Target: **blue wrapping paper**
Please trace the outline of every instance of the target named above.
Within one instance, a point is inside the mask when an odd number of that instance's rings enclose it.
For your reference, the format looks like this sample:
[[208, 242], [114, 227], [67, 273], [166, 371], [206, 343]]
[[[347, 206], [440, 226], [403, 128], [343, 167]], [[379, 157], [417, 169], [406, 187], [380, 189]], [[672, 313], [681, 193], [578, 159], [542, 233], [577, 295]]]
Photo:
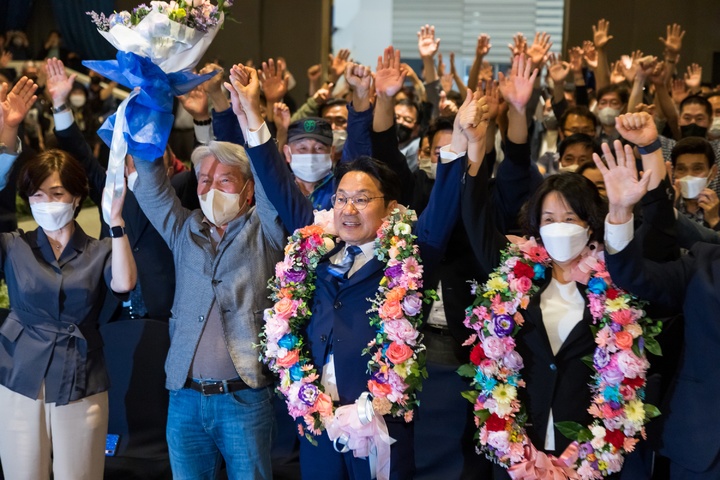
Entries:
[[[137, 160], [153, 161], [163, 155], [174, 120], [172, 112], [173, 97], [187, 93], [213, 76], [218, 72], [197, 75], [188, 70], [166, 73], [149, 59], [133, 53], [118, 51], [116, 60], [96, 61], [83, 61], [83, 65], [120, 84], [131, 89], [140, 88], [140, 93], [128, 102], [125, 113], [128, 125], [123, 135], [128, 145], [128, 152]], [[97, 131], [100, 138], [110, 147], [116, 115], [112, 114]]]

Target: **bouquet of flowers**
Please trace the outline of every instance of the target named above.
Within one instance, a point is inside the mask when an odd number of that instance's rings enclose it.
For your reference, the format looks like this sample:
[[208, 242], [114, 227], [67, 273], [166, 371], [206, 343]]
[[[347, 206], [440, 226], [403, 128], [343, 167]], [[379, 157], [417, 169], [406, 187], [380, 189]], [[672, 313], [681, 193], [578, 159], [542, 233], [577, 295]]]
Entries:
[[110, 202], [114, 191], [122, 190], [124, 170], [124, 157], [128, 152], [137, 160], [153, 161], [163, 155], [173, 122], [173, 97], [186, 93], [213, 76], [215, 72], [200, 76], [191, 72], [209, 46], [223, 22], [233, 0], [219, 0], [215, 6], [209, 0], [179, 0], [175, 1], [152, 1], [149, 6], [143, 4], [130, 11], [116, 12], [108, 17], [94, 12], [88, 12], [103, 37], [119, 50], [115, 60], [82, 62], [85, 66], [133, 90], [117, 110], [99, 129], [98, 134], [111, 150], [108, 168], [107, 182], [103, 198], [103, 213], [108, 222]]

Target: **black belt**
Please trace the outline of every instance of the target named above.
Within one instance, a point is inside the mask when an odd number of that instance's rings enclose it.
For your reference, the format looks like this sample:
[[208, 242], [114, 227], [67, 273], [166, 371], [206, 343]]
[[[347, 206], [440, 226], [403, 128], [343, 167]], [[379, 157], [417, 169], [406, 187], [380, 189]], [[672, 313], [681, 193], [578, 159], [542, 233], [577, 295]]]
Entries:
[[183, 388], [189, 388], [205, 395], [212, 395], [229, 393], [250, 388], [242, 379], [227, 380], [219, 381], [198, 381], [188, 378]]
[[442, 327], [429, 324], [426, 324], [425, 329], [428, 332], [443, 336], [450, 336], [451, 334], [449, 328], [445, 327]]

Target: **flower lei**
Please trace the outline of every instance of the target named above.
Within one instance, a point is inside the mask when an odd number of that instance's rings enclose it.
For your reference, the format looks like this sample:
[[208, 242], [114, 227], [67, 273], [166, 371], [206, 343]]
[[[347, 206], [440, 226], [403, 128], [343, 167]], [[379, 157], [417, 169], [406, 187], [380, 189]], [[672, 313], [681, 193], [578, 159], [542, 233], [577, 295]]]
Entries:
[[[661, 331], [661, 323], [645, 318], [644, 303], [613, 284], [600, 253], [598, 258], [586, 256], [577, 267], [591, 278], [587, 283], [587, 294], [593, 321], [592, 329], [597, 346], [593, 355], [583, 359], [594, 371], [591, 384], [593, 399], [588, 411], [594, 418], [592, 424], [586, 427], [574, 422], [560, 422], [556, 424], [560, 432], [578, 443], [578, 453], [572, 466], [582, 480], [600, 478], [622, 470], [624, 454], [633, 451], [638, 435], [644, 435], [644, 424], [660, 413], [654, 406], [644, 403], [646, 373], [649, 366], [645, 351], [660, 355], [660, 347], [654, 337]], [[472, 378], [471, 384], [474, 389], [462, 393], [474, 406], [478, 445], [488, 458], [507, 468], [527, 460], [526, 446], [531, 445], [524, 429], [528, 417], [517, 396], [517, 389], [525, 386], [520, 373], [524, 361], [515, 348], [515, 338], [523, 324], [523, 318], [518, 310], [526, 308], [531, 297], [537, 293], [551, 261], [545, 249], [532, 239], [520, 245], [511, 244], [501, 254], [501, 264], [483, 285], [472, 283], [476, 300], [466, 311], [465, 326], [475, 331], [464, 344], [471, 345], [470, 362], [457, 370], [460, 375]]]
[[[368, 390], [373, 396], [373, 409], [378, 414], [404, 418], [408, 422], [412, 420], [414, 407], [418, 404], [416, 393], [427, 374], [425, 367], [425, 350], [418, 328], [421, 322], [422, 300], [422, 268], [418, 246], [413, 243], [416, 237], [412, 234], [411, 223], [416, 219], [414, 211], [408, 210], [402, 213], [396, 208], [378, 229], [375, 244], [375, 257], [386, 263], [384, 274], [374, 298], [370, 300], [370, 325], [376, 327], [376, 335], [361, 353], [370, 357], [368, 361]], [[276, 265], [274, 277], [269, 281], [270, 297], [276, 304], [264, 312], [265, 325], [260, 335], [261, 361], [280, 377], [277, 391], [286, 402], [289, 414], [294, 418], [303, 417], [305, 427], [300, 426], [300, 432], [312, 443], [316, 443], [313, 437], [321, 434], [327, 423], [333, 421], [335, 408], [330, 396], [325, 393], [302, 332], [312, 317], [311, 304], [315, 289], [316, 270], [321, 258], [335, 247], [335, 236], [332, 232], [332, 212], [316, 212], [315, 224], [296, 230], [289, 238], [284, 260]]]

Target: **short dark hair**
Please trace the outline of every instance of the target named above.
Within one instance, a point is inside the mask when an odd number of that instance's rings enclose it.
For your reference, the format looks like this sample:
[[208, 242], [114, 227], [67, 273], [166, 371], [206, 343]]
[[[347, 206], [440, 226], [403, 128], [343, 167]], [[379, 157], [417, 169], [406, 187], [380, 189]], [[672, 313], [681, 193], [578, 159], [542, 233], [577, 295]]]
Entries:
[[598, 155], [602, 155], [600, 147], [594, 139], [594, 138], [586, 134], [580, 133], [576, 133], [565, 138], [558, 146], [558, 154], [561, 159], [568, 147], [577, 144], [583, 145], [592, 150], [593, 153], [597, 153]]
[[455, 116], [451, 117], [439, 117], [432, 122], [429, 126], [425, 135], [424, 135], [428, 140], [431, 146], [435, 135], [436, 134], [441, 131], [453, 131]]
[[345, 174], [355, 171], [363, 172], [379, 181], [380, 185], [380, 189], [384, 196], [386, 207], [392, 200], [399, 201], [402, 193], [401, 185], [401, 181], [397, 173], [384, 163], [368, 156], [361, 156], [349, 162], [341, 163], [335, 169], [334, 174], [336, 181], [336, 190]]
[[709, 118], [712, 120], [713, 115], [711, 103], [706, 98], [701, 95], [691, 95], [682, 100], [679, 107], [679, 112], [682, 113], [683, 109], [688, 105], [696, 104], [704, 107]]
[[581, 175], [587, 170], [598, 169], [598, 168], [594, 161], [588, 161], [590, 162], [585, 162], [578, 166], [577, 170], [575, 170], [575, 173]]
[[594, 128], [597, 128], [598, 124], [597, 117], [585, 106], [574, 106], [566, 109], [562, 115], [560, 119], [560, 128], [564, 130], [567, 120], [570, 115], [575, 115], [589, 119], [593, 124]]
[[599, 102], [602, 97], [610, 93], [615, 93], [619, 96], [620, 100], [623, 104], [627, 104], [629, 100], [629, 93], [628, 89], [624, 86], [620, 84], [610, 84], [598, 90], [596, 97]]
[[716, 157], [712, 145], [704, 138], [692, 136], [694, 137], [687, 137], [677, 142], [672, 149], [670, 157], [673, 166], [675, 166], [679, 157], [680, 156], [686, 154], [701, 154], [705, 156], [708, 162], [708, 169], [715, 165]]
[[447, 100], [451, 101], [457, 105], [458, 109], [463, 103], [463, 98], [460, 92], [454, 91], [456, 90], [453, 90], [446, 92], [446, 96]]
[[396, 102], [395, 101], [395, 106], [406, 106], [412, 108], [414, 108], [416, 112], [416, 123], [420, 123], [420, 116], [421, 112], [420, 107], [417, 102], [413, 101], [408, 98], [404, 99], [402, 99]]
[[80, 197], [80, 201], [75, 213], [74, 218], [78, 215], [83, 203], [89, 192], [88, 178], [81, 164], [67, 152], [57, 149], [51, 149], [43, 152], [32, 158], [24, 164], [19, 173], [17, 187], [18, 193], [23, 200], [29, 204], [29, 197], [36, 193], [44, 181], [54, 172], [58, 172], [63, 187], [73, 196]]
[[332, 107], [339, 106], [343, 106], [347, 107], [348, 103], [345, 99], [341, 98], [331, 98], [326, 101], [320, 108], [319, 112], [321, 117], [323, 116], [324, 112], [328, 109]]
[[587, 222], [592, 231], [591, 240], [603, 242], [604, 234], [604, 222], [608, 209], [606, 200], [601, 197], [597, 188], [593, 182], [585, 177], [574, 172], [566, 172], [547, 177], [522, 208], [520, 214], [520, 222], [525, 234], [539, 239], [543, 203], [548, 194], [555, 192], [560, 193], [570, 207], [581, 220]]

